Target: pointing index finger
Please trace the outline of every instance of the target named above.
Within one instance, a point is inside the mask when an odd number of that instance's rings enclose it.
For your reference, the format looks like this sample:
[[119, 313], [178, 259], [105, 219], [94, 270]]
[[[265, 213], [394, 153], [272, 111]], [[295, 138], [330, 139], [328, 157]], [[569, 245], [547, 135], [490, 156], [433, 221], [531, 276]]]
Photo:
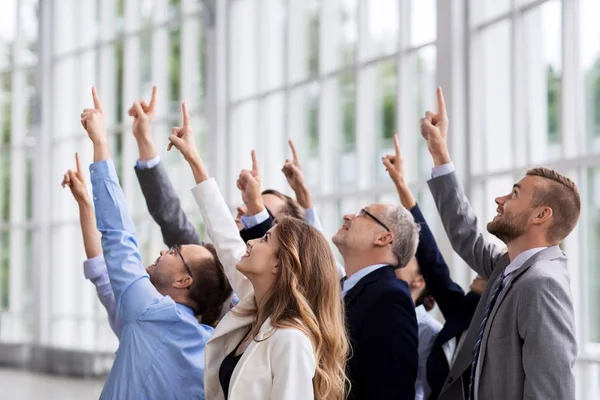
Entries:
[[156, 104], [157, 91], [157, 87], [154, 85], [152, 89], [152, 93], [150, 102], [149, 106], [148, 106], [150, 110], [153, 110]]
[[257, 176], [260, 173], [259, 166], [255, 150], [252, 150], [251, 154], [252, 160], [252, 171], [253, 175]]
[[399, 159], [401, 156], [400, 146], [399, 139], [397, 134], [394, 134], [393, 138], [394, 144], [395, 154], [397, 159]]
[[186, 102], [184, 101], [181, 106], [183, 118], [183, 127], [185, 128], [189, 128], [190, 126], [190, 120], [187, 108]]
[[296, 150], [292, 140], [288, 140], [289, 145], [293, 155], [293, 158], [294, 162], [299, 163], [299, 158]]
[[102, 106], [97, 91], [95, 87], [92, 87], [92, 95], [94, 103], [94, 108], [99, 111], [102, 111]]
[[442, 88], [438, 86], [437, 91], [438, 110], [438, 114], [444, 117], [446, 117], [446, 106], [443, 94]]

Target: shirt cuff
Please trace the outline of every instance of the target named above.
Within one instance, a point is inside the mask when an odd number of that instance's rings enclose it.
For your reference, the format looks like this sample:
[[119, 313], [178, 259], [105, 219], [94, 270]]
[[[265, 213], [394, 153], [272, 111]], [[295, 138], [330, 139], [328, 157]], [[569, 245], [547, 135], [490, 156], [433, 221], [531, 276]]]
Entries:
[[433, 167], [432, 172], [432, 179], [443, 176], [447, 175], [455, 171], [455, 167], [453, 163], [449, 161], [449, 163], [438, 166]]
[[264, 210], [259, 213], [255, 215], [251, 216], [246, 215], [241, 218], [241, 220], [245, 228], [246, 229], [250, 229], [262, 223], [268, 219], [269, 218], [269, 214], [266, 208]]
[[113, 160], [109, 159], [110, 160], [104, 160], [92, 163], [90, 166], [91, 181], [99, 181], [107, 179], [111, 179], [118, 180]]
[[155, 168], [160, 162], [162, 160], [160, 159], [160, 155], [157, 155], [151, 159], [147, 160], [142, 160], [138, 159], [136, 162], [136, 168], [142, 170]]
[[84, 275], [86, 279], [91, 280], [99, 277], [102, 275], [107, 274], [107, 269], [105, 261], [103, 255], [98, 256], [84, 261]]

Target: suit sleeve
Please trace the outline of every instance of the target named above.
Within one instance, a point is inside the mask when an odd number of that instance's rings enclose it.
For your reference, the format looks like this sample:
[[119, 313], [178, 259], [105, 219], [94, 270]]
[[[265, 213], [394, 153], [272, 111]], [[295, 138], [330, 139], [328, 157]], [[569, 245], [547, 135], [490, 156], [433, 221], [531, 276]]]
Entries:
[[486, 241], [478, 227], [477, 218], [465, 194], [464, 189], [458, 180], [455, 172], [430, 179], [428, 183], [446, 232], [454, 250], [468, 265], [485, 279], [489, 278], [495, 266], [501, 258], [506, 253], [492, 243]]
[[396, 399], [414, 400], [419, 357], [418, 352], [418, 329], [414, 307], [411, 299], [406, 294], [399, 292], [391, 292], [380, 299], [364, 320], [360, 334], [360, 354], [358, 359], [364, 376], [362, 387], [365, 392], [358, 394], [363, 398], [374, 400], [388, 400], [390, 393], [397, 393]]
[[249, 240], [259, 239], [257, 238], [262, 238], [273, 225], [273, 220], [271, 216], [269, 216], [268, 219], [262, 222], [257, 225], [250, 228], [244, 229], [240, 231], [240, 236], [246, 244]]
[[297, 330], [287, 329], [283, 332], [278, 332], [278, 336], [274, 338], [270, 356], [271, 360], [273, 379], [271, 398], [285, 400], [296, 400], [314, 399], [313, 379], [316, 369], [316, 363], [313, 349], [310, 340], [301, 332]]
[[180, 200], [176, 193], [165, 168], [161, 161], [159, 164], [151, 168], [144, 169], [136, 166], [135, 171], [150, 214], [154, 220], [160, 227], [164, 243], [169, 247], [179, 244], [199, 244], [200, 240], [197, 230], [187, 217], [181, 206]]
[[574, 312], [570, 294], [568, 290], [568, 283], [560, 284], [554, 279], [549, 277], [536, 277], [529, 290], [524, 290], [519, 298], [518, 315], [518, 323], [519, 333], [523, 341], [523, 366], [525, 374], [524, 392], [523, 397], [529, 399], [575, 399], [575, 386], [573, 368], [577, 354], [577, 346], [574, 325]]

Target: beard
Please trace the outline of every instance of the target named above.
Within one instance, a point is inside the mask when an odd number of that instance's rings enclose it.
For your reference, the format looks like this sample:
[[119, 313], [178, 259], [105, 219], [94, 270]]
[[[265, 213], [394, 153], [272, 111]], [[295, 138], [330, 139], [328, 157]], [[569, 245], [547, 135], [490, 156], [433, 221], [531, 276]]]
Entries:
[[527, 227], [527, 223], [529, 216], [526, 212], [514, 215], [508, 214], [502, 214], [499, 218], [488, 223], [487, 228], [488, 232], [492, 234], [506, 244], [523, 235], [526, 231]]

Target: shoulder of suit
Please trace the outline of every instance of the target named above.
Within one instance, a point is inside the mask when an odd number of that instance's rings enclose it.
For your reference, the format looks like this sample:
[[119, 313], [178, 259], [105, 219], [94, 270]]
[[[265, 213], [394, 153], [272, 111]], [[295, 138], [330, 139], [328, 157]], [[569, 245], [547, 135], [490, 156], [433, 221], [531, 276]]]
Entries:
[[283, 342], [287, 343], [306, 344], [312, 347], [311, 341], [308, 337], [301, 329], [295, 328], [289, 327], [291, 328], [274, 328], [273, 332], [269, 339], [275, 341]]
[[538, 284], [545, 281], [557, 281], [561, 283], [568, 283], [569, 279], [569, 274], [567, 264], [561, 259], [556, 259], [552, 260], [541, 260], [535, 263], [521, 276], [520, 280], [524, 283], [531, 283]]

